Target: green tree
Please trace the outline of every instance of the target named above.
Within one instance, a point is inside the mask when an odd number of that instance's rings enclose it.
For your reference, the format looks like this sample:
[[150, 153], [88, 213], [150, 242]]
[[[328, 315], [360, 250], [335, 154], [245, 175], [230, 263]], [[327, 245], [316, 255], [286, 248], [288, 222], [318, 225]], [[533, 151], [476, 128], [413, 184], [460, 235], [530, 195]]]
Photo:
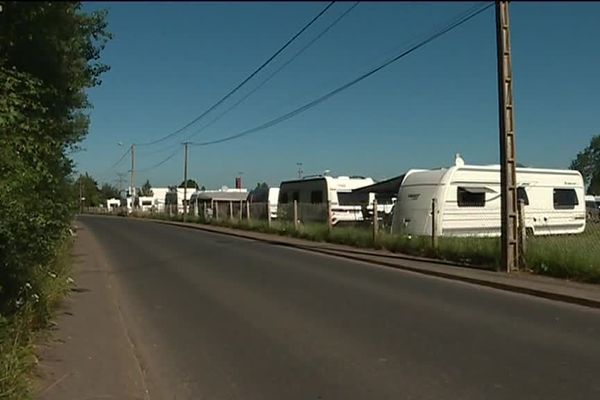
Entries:
[[[198, 185], [196, 181], [192, 179], [188, 179], [187, 182], [187, 188], [191, 188], [198, 189], [199, 186]], [[185, 185], [185, 181], [182, 181], [178, 187], [182, 189]]]
[[587, 194], [600, 195], [600, 135], [596, 135], [591, 139], [590, 143], [587, 147], [577, 154], [576, 158], [571, 163], [570, 168], [577, 170], [581, 173], [587, 186]]
[[146, 181], [142, 187], [140, 192], [140, 196], [153, 196], [153, 192], [151, 188], [152, 188], [150, 183], [149, 180], [146, 180]]
[[100, 195], [101, 201], [104, 205], [107, 199], [116, 198], [118, 199], [121, 197], [120, 192], [118, 188], [108, 183], [104, 183], [101, 188], [100, 191]]
[[97, 180], [93, 179], [86, 171], [85, 175], [80, 175], [78, 179], [75, 182], [76, 190], [81, 193], [84, 198], [82, 202], [84, 207], [97, 207], [105, 203], [104, 201], [101, 190], [98, 186]]
[[[31, 291], [40, 290], [41, 278], [48, 275], [44, 270], [56, 254], [56, 249], [67, 237], [73, 212], [78, 203], [78, 188], [73, 183], [72, 173], [73, 165], [68, 156], [87, 132], [89, 122], [84, 110], [89, 106], [85, 90], [100, 83], [99, 76], [109, 68], [98, 61], [100, 53], [110, 36], [106, 30], [105, 12], [82, 13], [80, 3], [40, 2], [1, 2], [0, 23], [0, 171], [0, 277], [0, 315], [9, 315], [30, 300], [25, 294], [24, 287], [32, 287]], [[40, 310], [47, 306], [43, 296], [39, 296], [42, 300], [30, 304]], [[0, 378], [0, 393], [5, 393], [4, 382]]]
[[255, 192], [266, 191], [270, 188], [266, 182], [261, 182], [263, 183], [257, 183], [256, 186], [251, 192]]

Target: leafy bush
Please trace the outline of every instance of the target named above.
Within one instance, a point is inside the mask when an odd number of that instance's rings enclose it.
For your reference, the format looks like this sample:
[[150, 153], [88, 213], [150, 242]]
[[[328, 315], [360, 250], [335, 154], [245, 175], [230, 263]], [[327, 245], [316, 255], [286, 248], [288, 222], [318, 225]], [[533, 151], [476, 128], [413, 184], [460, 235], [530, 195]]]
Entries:
[[33, 330], [43, 326], [47, 322], [57, 298], [66, 288], [66, 279], [61, 280], [62, 266], [67, 265], [63, 256], [70, 236], [69, 229], [76, 202], [71, 177], [73, 166], [68, 156], [87, 132], [88, 119], [83, 110], [88, 107], [85, 89], [100, 84], [99, 75], [108, 69], [98, 61], [100, 52], [110, 36], [106, 31], [105, 13], [82, 14], [80, 3], [20, 2], [3, 2], [0, 17], [0, 158], [0, 397], [21, 399], [27, 396], [23, 374], [31, 364], [25, 360], [31, 356], [30, 342]]

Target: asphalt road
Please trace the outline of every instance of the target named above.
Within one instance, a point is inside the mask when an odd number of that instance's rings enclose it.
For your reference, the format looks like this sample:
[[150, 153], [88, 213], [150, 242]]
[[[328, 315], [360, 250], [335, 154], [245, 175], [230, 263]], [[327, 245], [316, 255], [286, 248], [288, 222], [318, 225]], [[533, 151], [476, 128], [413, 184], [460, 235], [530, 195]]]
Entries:
[[109, 264], [119, 306], [143, 370], [151, 399], [242, 399], [247, 400], [324, 399], [600, 399], [600, 311], [337, 258], [243, 239], [148, 222], [113, 218], [81, 217], [78, 224], [93, 234]]

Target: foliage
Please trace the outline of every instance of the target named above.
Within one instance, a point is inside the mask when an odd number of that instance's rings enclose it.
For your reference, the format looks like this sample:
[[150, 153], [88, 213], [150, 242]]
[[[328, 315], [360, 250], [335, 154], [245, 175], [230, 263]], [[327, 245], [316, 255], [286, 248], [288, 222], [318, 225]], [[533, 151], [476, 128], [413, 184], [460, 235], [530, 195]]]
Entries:
[[[192, 179], [188, 179], [187, 182], [187, 188], [191, 188], [198, 189], [199, 187], [199, 186], [196, 181]], [[180, 188], [184, 188], [185, 184], [185, 181], [182, 181], [178, 187]]]
[[149, 180], [146, 180], [146, 181], [142, 187], [140, 192], [140, 196], [153, 196], [153, 192], [151, 188], [152, 188], [150, 183]]
[[77, 192], [79, 197], [79, 192], [82, 196], [81, 204], [85, 207], [97, 207], [103, 204], [105, 204], [105, 200], [102, 194], [101, 189], [99, 189], [97, 181], [94, 179], [86, 172], [85, 175], [80, 175], [78, 179], [75, 181], [73, 190]]
[[118, 188], [108, 183], [104, 183], [101, 188], [100, 191], [100, 196], [101, 200], [104, 205], [106, 204], [106, 200], [113, 198], [121, 199], [121, 194]]
[[585, 149], [578, 153], [576, 158], [572, 162], [570, 168], [578, 170], [582, 175], [588, 187], [588, 194], [600, 195], [600, 135], [595, 135], [591, 140], [589, 145]]
[[[101, 50], [110, 36], [106, 31], [105, 14], [100, 12], [89, 14], [81, 13], [81, 3], [29, 2], [2, 2], [0, 17], [0, 148], [0, 271], [0, 326], [0, 344], [3, 354], [7, 340], [11, 340], [13, 321], [24, 321], [25, 328], [13, 330], [18, 333], [42, 325], [48, 316], [51, 301], [47, 295], [49, 282], [48, 277], [57, 275], [50, 268], [56, 261], [62, 245], [70, 237], [69, 228], [73, 213], [78, 203], [78, 188], [72, 180], [73, 163], [67, 156], [87, 133], [88, 119], [84, 112], [89, 105], [84, 89], [100, 84], [99, 75], [109, 69], [98, 61]], [[7, 366], [2, 358], [0, 365], [0, 384], [5, 385], [13, 381]], [[23, 392], [13, 391], [6, 395], [0, 390], [2, 397], [20, 399], [24, 397]], [[89, 202], [94, 201], [94, 191], [90, 189]], [[82, 183], [90, 182], [84, 177]], [[23, 318], [24, 313], [31, 317]]]

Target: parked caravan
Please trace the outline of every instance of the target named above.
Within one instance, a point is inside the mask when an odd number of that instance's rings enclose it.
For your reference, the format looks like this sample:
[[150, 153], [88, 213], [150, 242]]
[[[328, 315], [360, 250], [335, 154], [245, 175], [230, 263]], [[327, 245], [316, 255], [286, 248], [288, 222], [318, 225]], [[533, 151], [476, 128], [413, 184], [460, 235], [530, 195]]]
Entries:
[[600, 216], [600, 198], [590, 195], [586, 195], [585, 198], [585, 203], [587, 216], [588, 220], [590, 219], [597, 220]]
[[353, 193], [352, 190], [365, 186], [370, 185], [374, 183], [373, 179], [368, 177], [350, 176], [341, 176], [337, 177], [325, 176], [318, 176], [316, 177], [307, 177], [303, 179], [281, 182], [278, 200], [278, 205], [283, 205], [291, 203], [295, 200], [300, 204], [305, 203], [322, 206], [325, 213], [328, 202], [331, 202], [331, 221], [333, 225], [340, 223], [363, 221], [363, 215], [362, 208], [371, 204], [372, 196], [368, 193]]
[[[456, 163], [454, 167], [429, 170], [411, 170], [406, 173], [398, 193], [393, 215], [392, 232], [417, 235], [432, 235], [432, 202], [435, 198], [436, 209], [435, 216], [435, 234], [447, 236], [500, 236], [500, 216], [501, 211], [500, 190], [500, 165], [479, 166], [467, 164], [457, 155]], [[579, 171], [530, 168], [517, 168], [517, 197], [524, 201], [524, 217], [526, 229], [533, 235], [576, 234], [583, 232], [586, 225], [586, 216], [583, 179]]]
[[120, 208], [122, 203], [121, 199], [115, 198], [111, 198], [106, 200], [107, 209], [110, 210], [115, 210]]
[[154, 198], [151, 196], [138, 196], [138, 205], [140, 210], [144, 212], [152, 211], [156, 208], [154, 204]]
[[278, 187], [268, 187], [270, 188], [254, 190], [249, 193], [247, 197], [247, 201], [251, 203], [268, 203], [271, 216], [271, 219], [277, 218], [277, 210], [278, 200], [280, 188]]

